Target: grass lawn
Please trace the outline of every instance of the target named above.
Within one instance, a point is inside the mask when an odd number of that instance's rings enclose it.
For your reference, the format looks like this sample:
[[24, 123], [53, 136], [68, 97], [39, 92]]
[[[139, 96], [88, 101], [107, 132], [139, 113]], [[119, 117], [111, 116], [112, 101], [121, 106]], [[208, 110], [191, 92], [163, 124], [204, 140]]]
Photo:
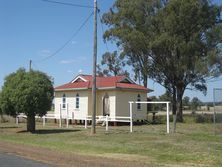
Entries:
[[28, 145], [53, 149], [69, 153], [71, 152], [86, 155], [92, 155], [109, 157], [146, 163], [155, 166], [213, 166], [218, 167], [222, 166], [222, 135], [214, 136], [213, 133], [213, 124], [206, 124], [186, 123], [177, 125], [177, 133], [173, 134], [166, 134], [166, 129], [165, 125], [150, 125], [134, 126], [134, 133], [129, 133], [129, 126], [110, 127], [109, 132], [105, 132], [105, 127], [97, 126], [97, 134], [93, 136], [90, 135], [90, 129], [85, 129], [79, 126], [75, 126], [68, 128], [59, 128], [54, 124], [48, 124], [43, 128], [41, 124], [37, 124], [37, 133], [35, 134], [24, 132], [26, 125], [21, 123], [17, 128], [15, 124], [3, 123], [0, 126], [0, 140], [15, 143], [20, 143]]

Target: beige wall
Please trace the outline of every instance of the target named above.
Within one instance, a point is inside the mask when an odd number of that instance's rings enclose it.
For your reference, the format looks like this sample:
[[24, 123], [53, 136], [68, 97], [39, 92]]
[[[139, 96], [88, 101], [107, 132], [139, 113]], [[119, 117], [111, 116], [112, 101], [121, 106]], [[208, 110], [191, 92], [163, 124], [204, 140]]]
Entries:
[[103, 115], [103, 99], [106, 94], [108, 95], [109, 99], [110, 115], [112, 117], [116, 116], [115, 115], [116, 109], [116, 92], [112, 90], [104, 91], [105, 90], [101, 90], [99, 91], [98, 92], [98, 98], [96, 99], [99, 99], [97, 104], [98, 108], [98, 113], [101, 115]]
[[[55, 92], [55, 114], [59, 115], [60, 111], [60, 104], [62, 104], [62, 97], [65, 92], [66, 96], [66, 102], [68, 105], [68, 112], [70, 117], [72, 117], [72, 113], [74, 113], [74, 118], [80, 119], [81, 118], [85, 118], [87, 114], [88, 110], [88, 91], [84, 90], [81, 90], [77, 91], [67, 91]], [[76, 109], [76, 96], [77, 92], [79, 95], [79, 109]], [[62, 109], [62, 117], [65, 118], [67, 114], [67, 110], [66, 109]]]
[[[147, 99], [147, 93], [145, 92], [134, 91], [128, 90], [97, 90], [97, 111], [96, 115], [103, 115], [103, 99], [106, 94], [109, 96], [110, 115], [111, 117], [120, 116], [129, 116], [129, 101], [137, 101], [137, 96], [139, 93], [141, 97], [141, 101], [146, 101]], [[69, 105], [68, 107], [70, 116], [71, 118], [73, 111], [74, 113], [74, 118], [81, 119], [85, 119], [86, 116], [91, 116], [92, 114], [92, 94], [91, 90], [82, 90], [76, 91], [78, 90], [72, 91], [63, 91], [55, 92], [55, 112], [59, 117], [60, 109], [60, 104], [62, 104], [62, 97], [65, 92], [66, 96], [66, 103], [70, 104]], [[133, 117], [135, 120], [140, 119], [146, 119], [147, 117], [147, 109], [146, 104], [141, 104], [141, 110], [137, 111], [137, 106], [135, 103], [133, 106]], [[76, 102], [76, 98], [75, 98], [77, 93], [78, 93], [80, 97], [79, 96], [80, 100], [79, 109], [76, 109], [75, 106]], [[67, 111], [63, 108], [62, 110], [62, 114], [65, 119]]]
[[[141, 97], [141, 101], [147, 101], [147, 93], [145, 92], [134, 91], [126, 90], [121, 90], [116, 92], [116, 102], [117, 100], [116, 107], [116, 115], [119, 116], [130, 116], [129, 109], [129, 101], [137, 101], [137, 97], [139, 93]], [[133, 119], [136, 120], [147, 119], [147, 109], [146, 104], [141, 104], [141, 110], [137, 110], [137, 104], [133, 104]]]
[[[72, 116], [72, 112], [74, 112], [74, 117], [79, 119], [81, 118], [85, 118], [87, 114], [87, 116], [91, 116], [92, 114], [92, 94], [91, 90], [81, 90], [77, 91], [72, 90], [74, 91], [63, 91], [55, 92], [55, 115], [56, 113], [59, 117], [60, 109], [60, 104], [62, 104], [62, 97], [65, 92], [66, 96], [66, 103], [68, 103], [68, 108], [70, 117]], [[111, 90], [98, 90], [97, 93], [96, 97], [97, 107], [97, 111], [96, 115], [103, 115], [103, 99], [106, 94], [109, 96], [110, 108], [110, 116], [114, 117], [115, 116], [116, 106], [116, 95], [115, 91]], [[80, 100], [79, 109], [75, 109], [76, 98], [75, 97], [78, 92]], [[65, 118], [67, 114], [67, 110], [66, 109], [62, 109], [62, 114], [63, 118]]]
[[[106, 94], [109, 96], [110, 108], [110, 116], [114, 117], [115, 116], [116, 106], [116, 92], [112, 90], [98, 90], [97, 93], [96, 98], [97, 96], [96, 101], [97, 111], [96, 115], [98, 116], [99, 115], [103, 115], [103, 99]], [[92, 113], [92, 95], [90, 91], [88, 105], [89, 111], [89, 115], [93, 114]]]

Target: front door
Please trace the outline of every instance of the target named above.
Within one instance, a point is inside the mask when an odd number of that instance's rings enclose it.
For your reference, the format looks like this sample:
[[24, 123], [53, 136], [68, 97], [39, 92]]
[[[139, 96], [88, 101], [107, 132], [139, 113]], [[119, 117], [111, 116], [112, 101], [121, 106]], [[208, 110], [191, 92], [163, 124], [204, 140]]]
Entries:
[[109, 96], [106, 94], [103, 99], [103, 116], [110, 115], [110, 103]]

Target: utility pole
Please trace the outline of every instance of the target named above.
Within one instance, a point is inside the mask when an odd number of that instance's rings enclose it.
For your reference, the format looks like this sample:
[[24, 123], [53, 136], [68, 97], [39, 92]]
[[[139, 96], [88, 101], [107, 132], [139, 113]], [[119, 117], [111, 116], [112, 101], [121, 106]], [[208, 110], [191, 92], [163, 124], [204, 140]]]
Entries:
[[96, 73], [97, 57], [97, 0], [94, 0], [94, 36], [93, 53], [93, 77], [92, 82], [93, 80], [92, 85], [92, 121], [91, 134], [95, 134], [96, 132]]
[[29, 63], [29, 71], [33, 70], [32, 69], [32, 60], [30, 60]]

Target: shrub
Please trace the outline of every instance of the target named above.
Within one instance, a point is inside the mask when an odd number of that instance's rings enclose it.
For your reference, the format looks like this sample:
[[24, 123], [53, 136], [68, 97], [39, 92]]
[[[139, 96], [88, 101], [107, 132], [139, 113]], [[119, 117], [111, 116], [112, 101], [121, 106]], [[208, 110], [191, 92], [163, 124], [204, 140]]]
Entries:
[[213, 115], [205, 114], [197, 114], [195, 120], [196, 123], [213, 123]]

